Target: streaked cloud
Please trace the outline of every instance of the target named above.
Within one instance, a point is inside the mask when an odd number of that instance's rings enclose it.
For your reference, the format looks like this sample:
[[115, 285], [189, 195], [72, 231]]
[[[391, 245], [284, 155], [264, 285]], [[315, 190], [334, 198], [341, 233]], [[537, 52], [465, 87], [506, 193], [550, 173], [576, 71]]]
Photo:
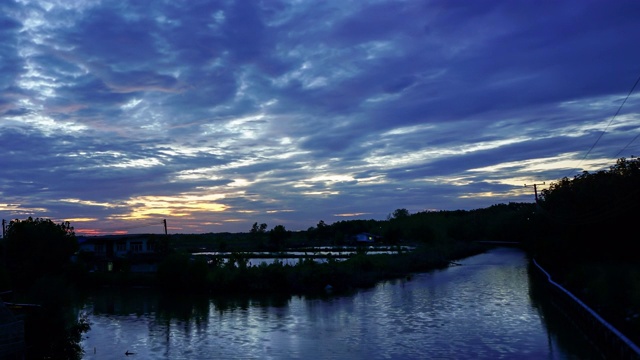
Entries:
[[382, 219], [399, 207], [410, 211], [471, 209], [509, 201], [534, 201], [526, 184], [550, 181], [612, 166], [617, 156], [639, 155], [640, 97], [637, 91], [626, 98], [638, 75], [639, 49], [628, 34], [640, 33], [640, 5], [633, 2], [545, 2], [372, 1], [172, 2], [20, 0], [0, 4], [0, 191], [0, 216], [7, 219], [34, 216], [73, 220], [77, 231], [88, 234], [162, 230], [158, 222], [166, 218], [171, 232], [248, 231], [254, 222], [283, 225], [294, 230], [345, 219]]

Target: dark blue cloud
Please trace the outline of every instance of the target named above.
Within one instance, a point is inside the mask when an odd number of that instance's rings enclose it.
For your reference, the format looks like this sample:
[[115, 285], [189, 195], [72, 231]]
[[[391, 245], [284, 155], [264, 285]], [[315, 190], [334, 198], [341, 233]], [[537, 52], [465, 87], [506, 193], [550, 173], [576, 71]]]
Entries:
[[0, 5], [0, 38], [5, 40], [0, 42], [0, 71], [0, 117], [3, 113], [16, 111], [15, 97], [19, 90], [13, 86], [19, 73], [22, 71], [23, 62], [19, 56], [17, 44], [17, 36], [20, 29], [20, 23], [6, 15], [7, 8], [6, 5]]
[[500, 202], [533, 200], [522, 181], [546, 181], [614, 163], [613, 154], [629, 155], [639, 148], [633, 141], [638, 129], [639, 98], [633, 94], [616, 119], [611, 119], [637, 77], [640, 51], [633, 41], [640, 28], [638, 3], [521, 1], [498, 3], [460, 1], [296, 2], [195, 1], [142, 3], [126, 1], [66, 4], [4, 3], [0, 6], [0, 142], [2, 176], [0, 180], [0, 216], [92, 217], [99, 220], [80, 224], [89, 229], [106, 222], [115, 226], [118, 218], [182, 215], [172, 223], [184, 231], [246, 231], [254, 221], [282, 224], [303, 230], [323, 219], [329, 222], [346, 219], [335, 214], [360, 214], [364, 218], [382, 219], [395, 209], [470, 209]]
[[114, 68], [128, 68], [141, 66], [148, 62], [155, 62], [162, 55], [155, 49], [153, 36], [155, 24], [150, 18], [139, 13], [134, 19], [128, 18], [129, 8], [120, 9], [98, 8], [88, 12], [65, 33], [60, 34], [65, 44], [74, 47], [74, 54], [90, 61], [95, 59]]

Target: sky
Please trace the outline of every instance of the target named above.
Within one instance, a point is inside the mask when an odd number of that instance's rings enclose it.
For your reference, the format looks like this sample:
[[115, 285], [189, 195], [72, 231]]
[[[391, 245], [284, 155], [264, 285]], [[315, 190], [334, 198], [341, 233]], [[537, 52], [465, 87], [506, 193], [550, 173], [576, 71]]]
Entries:
[[169, 233], [248, 232], [254, 222], [285, 226], [289, 230], [305, 230], [318, 224], [357, 219], [383, 220], [397, 208], [410, 211], [471, 210], [502, 203], [534, 201], [533, 183], [540, 190], [565, 177], [609, 168], [619, 158], [640, 154], [640, 90], [633, 87], [640, 74], [640, 1], [497, 1], [365, 0], [213, 1], [4, 0], [0, 4], [0, 218], [8, 220], [37, 217], [70, 222], [77, 234], [164, 233], [162, 222], [166, 218]]

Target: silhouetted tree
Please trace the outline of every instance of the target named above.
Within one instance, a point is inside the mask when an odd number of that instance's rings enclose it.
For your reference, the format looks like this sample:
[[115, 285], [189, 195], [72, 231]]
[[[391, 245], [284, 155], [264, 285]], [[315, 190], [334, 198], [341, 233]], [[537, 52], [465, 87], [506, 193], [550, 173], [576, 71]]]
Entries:
[[629, 160], [622, 158], [607, 170], [602, 170], [594, 173], [584, 172], [571, 179], [565, 177], [557, 182], [551, 184], [549, 188], [541, 191], [538, 214], [545, 228], [548, 238], [540, 241], [545, 253], [568, 254], [573, 258], [587, 257], [592, 258], [622, 258], [637, 257], [634, 250], [636, 241], [635, 237], [629, 236], [630, 230], [640, 214], [640, 159]]
[[26, 358], [41, 359], [80, 359], [83, 353], [80, 343], [82, 335], [90, 329], [86, 317], [77, 318], [77, 310], [70, 305], [70, 298], [74, 292], [68, 276], [73, 268], [71, 257], [79, 249], [73, 228], [69, 222], [55, 223], [49, 219], [35, 218], [30, 217], [25, 220], [12, 220], [6, 230], [6, 236], [3, 240], [6, 252], [6, 263], [14, 288], [21, 290], [26, 302], [37, 304], [41, 306], [25, 315], [25, 339], [27, 351]]
[[250, 233], [255, 234], [262, 234], [266, 233], [267, 225], [266, 223], [261, 223], [259, 226], [257, 222], [255, 222], [252, 226]]
[[78, 249], [78, 245], [73, 228], [68, 221], [56, 224], [49, 219], [29, 218], [25, 220], [11, 220], [6, 231], [6, 262], [14, 287], [28, 287], [41, 277], [51, 275], [62, 275], [69, 267], [71, 263], [71, 257]]
[[75, 290], [59, 278], [40, 279], [30, 292], [29, 301], [40, 305], [40, 307], [28, 312], [25, 318], [25, 339], [27, 350], [26, 359], [81, 359], [84, 352], [80, 344], [82, 337], [90, 328], [90, 324], [85, 314], [78, 316], [77, 307], [73, 306]]
[[394, 212], [387, 217], [390, 219], [399, 219], [408, 217], [410, 214], [410, 213], [407, 209], [403, 208], [402, 208], [392, 211]]
[[328, 225], [322, 220], [320, 220], [317, 225], [316, 230], [317, 237], [322, 241], [328, 239], [331, 235], [331, 227]]
[[306, 234], [307, 240], [312, 241], [316, 240], [316, 239], [318, 235], [315, 227], [309, 227], [306, 232]]
[[286, 239], [290, 236], [290, 234], [283, 225], [276, 225], [269, 233], [269, 237], [271, 249], [278, 250], [282, 248]]

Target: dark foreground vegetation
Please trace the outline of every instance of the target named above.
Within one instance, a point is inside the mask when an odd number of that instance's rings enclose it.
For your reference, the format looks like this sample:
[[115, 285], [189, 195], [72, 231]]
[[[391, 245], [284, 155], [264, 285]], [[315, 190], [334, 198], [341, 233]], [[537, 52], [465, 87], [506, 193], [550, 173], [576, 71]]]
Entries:
[[[517, 241], [562, 284], [583, 300], [636, 342], [640, 342], [640, 266], [634, 224], [640, 213], [640, 161], [621, 159], [611, 169], [561, 179], [542, 191], [539, 202], [499, 204], [471, 211], [429, 211], [410, 214], [406, 209], [397, 209], [385, 220], [353, 220], [327, 224], [322, 221], [305, 231], [291, 232], [280, 224], [267, 231], [268, 225], [256, 222], [246, 233], [184, 234], [158, 237], [155, 257], [158, 264], [156, 273], [133, 273], [127, 265], [130, 259], [122, 259], [113, 272], [89, 272], [88, 259], [78, 253], [78, 243], [70, 223], [56, 224], [46, 219], [15, 220], [10, 222], [1, 245], [0, 290], [14, 290], [15, 300], [42, 305], [27, 316], [26, 336], [31, 358], [79, 358], [83, 352], [77, 345], [82, 334], [90, 325], [63, 301], [78, 289], [106, 286], [151, 286], [176, 293], [204, 293], [211, 296], [269, 294], [322, 294], [372, 286], [382, 280], [409, 276], [414, 272], [426, 271], [447, 266], [454, 260], [484, 251], [478, 240]], [[330, 259], [325, 262], [315, 262], [312, 255], [302, 256], [294, 266], [278, 261], [268, 265], [252, 266], [248, 260], [251, 252], [260, 251], [275, 253], [289, 249], [308, 249], [319, 246], [354, 246], [354, 234], [370, 233], [377, 241], [394, 250], [393, 254], [371, 255], [363, 245], [350, 259]], [[191, 256], [198, 251], [223, 251], [231, 254], [224, 259]], [[416, 250], [408, 251], [399, 245], [412, 245]]]
[[24, 334], [27, 359], [79, 359], [83, 353], [80, 344], [82, 335], [90, 328], [85, 317], [78, 317], [77, 309], [73, 308], [70, 299], [76, 296], [77, 287], [73, 283], [84, 270], [71, 262], [71, 257], [79, 248], [72, 228], [68, 222], [57, 224], [47, 219], [29, 219], [22, 221], [17, 220], [10, 222], [1, 246], [2, 261], [0, 265], [0, 290], [3, 300], [22, 305], [23, 309], [17, 311], [18, 317], [24, 319]]
[[556, 281], [562, 284], [635, 342], [640, 345], [640, 251], [638, 245], [637, 225], [640, 218], [640, 158], [619, 160], [607, 170], [592, 173], [584, 172], [571, 179], [563, 178], [543, 191], [536, 213], [536, 237], [529, 247], [530, 252], [554, 277]]
[[421, 247], [415, 251], [404, 251], [400, 249], [396, 254], [386, 254], [366, 255], [366, 248], [361, 248], [358, 253], [346, 260], [331, 258], [324, 262], [318, 262], [311, 257], [301, 257], [295, 265], [289, 265], [277, 260], [270, 264], [250, 265], [247, 257], [241, 253], [234, 254], [229, 258], [210, 265], [204, 258], [193, 259], [183, 254], [172, 254], [160, 265], [155, 279], [162, 288], [172, 290], [204, 292], [214, 295], [239, 294], [315, 294], [327, 291], [342, 292], [357, 288], [370, 287], [382, 280], [406, 276], [414, 272], [427, 271], [448, 266], [453, 260], [476, 254], [486, 249], [479, 244], [454, 243], [439, 246]]

